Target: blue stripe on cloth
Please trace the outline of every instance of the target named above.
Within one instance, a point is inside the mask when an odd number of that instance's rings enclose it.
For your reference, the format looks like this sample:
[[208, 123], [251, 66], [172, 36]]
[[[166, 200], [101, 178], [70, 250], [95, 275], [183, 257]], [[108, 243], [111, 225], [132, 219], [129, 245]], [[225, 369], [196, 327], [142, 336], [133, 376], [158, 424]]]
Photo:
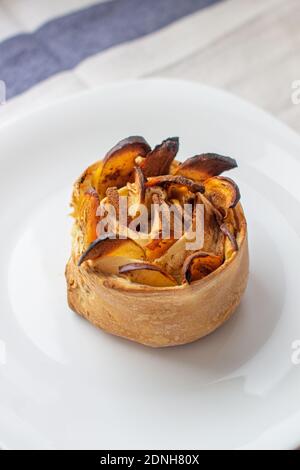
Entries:
[[[143, 36], [158, 30], [179, 19], [223, 0], [114, 0], [109, 2], [98, 4], [53, 20], [47, 23], [33, 33], [19, 34], [0, 43], [0, 79], [6, 82], [8, 99], [25, 91], [41, 81], [59, 72], [72, 69], [86, 58], [111, 47]], [[179, 39], [184, 41], [184, 37]]]

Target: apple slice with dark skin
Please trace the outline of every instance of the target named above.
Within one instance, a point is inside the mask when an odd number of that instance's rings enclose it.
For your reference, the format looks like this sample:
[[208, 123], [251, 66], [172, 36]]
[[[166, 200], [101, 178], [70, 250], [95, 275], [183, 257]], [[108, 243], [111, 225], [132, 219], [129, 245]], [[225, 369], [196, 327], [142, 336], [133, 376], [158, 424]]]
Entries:
[[135, 242], [135, 240], [128, 238], [124, 239], [116, 238], [116, 235], [112, 233], [105, 233], [92, 243], [82, 255], [79, 260], [78, 265], [79, 266], [84, 262], [90, 260], [95, 260], [104, 257], [109, 256], [113, 256], [126, 257], [132, 259], [145, 259], [145, 253], [142, 247]]
[[215, 207], [216, 209], [220, 211], [223, 216], [226, 216], [229, 208], [234, 208], [238, 203], [240, 199], [240, 193], [239, 189], [237, 185], [232, 179], [225, 177], [218, 176], [218, 177], [209, 178], [209, 179], [205, 181], [205, 197], [207, 197]]
[[100, 272], [107, 275], [110, 274], [119, 276], [119, 270], [120, 266], [131, 263], [134, 263], [138, 261], [137, 259], [132, 259], [127, 256], [104, 256], [93, 261], [93, 270], [97, 272]]
[[164, 271], [158, 266], [150, 263], [140, 262], [138, 263], [130, 263], [120, 267], [119, 270], [119, 274], [127, 277], [131, 282], [156, 287], [173, 287], [178, 285], [175, 279], [170, 275]]
[[145, 157], [151, 150], [151, 148], [144, 138], [140, 136], [132, 136], [122, 140], [107, 153], [103, 161], [103, 165], [98, 184], [98, 191], [101, 197], [103, 198], [108, 187], [115, 187], [119, 188], [126, 185], [128, 182], [133, 182], [134, 174], [135, 160], [138, 156]]
[[182, 283], [190, 283], [194, 281], [202, 279], [220, 267], [223, 261], [222, 257], [216, 255], [212, 253], [208, 253], [200, 251], [193, 253], [187, 257], [183, 265], [182, 272]]
[[211, 177], [220, 175], [225, 171], [232, 170], [238, 166], [236, 160], [230, 157], [220, 155], [213, 153], [207, 153], [205, 154], [197, 155], [188, 159], [180, 165], [177, 169], [175, 173], [177, 175], [181, 175], [187, 178], [202, 182]]
[[172, 185], [176, 185], [183, 186], [187, 187], [190, 191], [204, 193], [204, 186], [191, 180], [179, 175], [175, 176], [171, 175], [161, 175], [163, 176], [149, 177], [146, 183], [146, 188], [157, 186], [161, 186], [163, 187]]
[[141, 166], [143, 172], [146, 177], [153, 176], [166, 175], [170, 173], [170, 167], [173, 161], [177, 154], [179, 147], [179, 137], [172, 137], [165, 140], [159, 145], [156, 146], [152, 151], [147, 154], [146, 158], [142, 161]]

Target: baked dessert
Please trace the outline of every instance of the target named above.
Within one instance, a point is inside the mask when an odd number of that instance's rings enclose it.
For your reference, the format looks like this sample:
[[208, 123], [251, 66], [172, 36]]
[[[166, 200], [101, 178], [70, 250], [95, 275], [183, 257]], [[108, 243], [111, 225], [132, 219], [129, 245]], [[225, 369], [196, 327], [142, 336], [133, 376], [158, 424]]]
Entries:
[[234, 159], [215, 154], [205, 154], [197, 155], [180, 163], [175, 159], [179, 148], [179, 138], [168, 138], [152, 149], [143, 137], [133, 136], [121, 141], [107, 153], [103, 159], [88, 167], [75, 183], [71, 203], [73, 210], [74, 223], [72, 237], [72, 252], [66, 268], [66, 275], [69, 306], [80, 315], [107, 332], [153, 347], [171, 346], [192, 342], [212, 332], [226, 321], [234, 313], [246, 288], [249, 266], [247, 236], [247, 226], [240, 200], [239, 188], [232, 179], [219, 175], [238, 166]]

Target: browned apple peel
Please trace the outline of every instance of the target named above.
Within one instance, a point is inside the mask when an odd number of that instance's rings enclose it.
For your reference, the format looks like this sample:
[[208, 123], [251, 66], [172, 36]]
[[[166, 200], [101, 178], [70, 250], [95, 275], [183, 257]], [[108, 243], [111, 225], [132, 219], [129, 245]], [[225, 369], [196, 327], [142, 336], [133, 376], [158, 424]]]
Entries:
[[187, 257], [183, 265], [182, 272], [182, 279], [183, 283], [191, 283], [198, 280], [202, 279], [207, 276], [220, 267], [223, 261], [223, 258], [212, 253], [207, 253], [200, 251], [194, 253]]
[[176, 280], [170, 275], [164, 271], [158, 266], [150, 263], [129, 263], [119, 268], [119, 275], [125, 275], [131, 282], [156, 287], [173, 287], [177, 285]]
[[231, 179], [224, 177], [219, 176], [207, 179], [204, 184], [205, 188], [205, 196], [210, 200], [214, 207], [218, 210], [225, 216], [226, 216], [229, 208], [234, 208], [238, 203], [240, 199], [240, 192], [238, 187], [235, 182]]
[[165, 175], [170, 173], [170, 167], [173, 161], [177, 154], [179, 146], [179, 141], [178, 137], [172, 137], [165, 140], [159, 145], [155, 147], [152, 151], [148, 153], [144, 160], [141, 163], [141, 168], [143, 172], [146, 177], [150, 176], [154, 176]]
[[82, 255], [79, 260], [78, 265], [79, 266], [83, 263], [90, 260], [95, 260], [104, 257], [108, 256], [112, 256], [125, 257], [133, 259], [145, 259], [145, 253], [143, 249], [135, 240], [128, 238], [124, 239], [120, 238], [116, 238], [116, 235], [112, 233], [105, 233], [100, 237], [93, 242]]
[[205, 154], [197, 155], [188, 159], [178, 167], [175, 173], [177, 175], [181, 175], [187, 178], [197, 181], [203, 182], [209, 178], [215, 176], [219, 175], [226, 171], [231, 170], [237, 167], [237, 162], [233, 158], [212, 153], [207, 153]]
[[192, 192], [197, 192], [204, 193], [205, 189], [203, 185], [195, 182], [190, 179], [186, 178], [182, 176], [172, 175], [161, 175], [163, 176], [151, 177], [147, 178], [146, 186], [147, 188], [157, 186], [167, 187], [171, 185], [177, 185], [181, 187], [186, 187]]

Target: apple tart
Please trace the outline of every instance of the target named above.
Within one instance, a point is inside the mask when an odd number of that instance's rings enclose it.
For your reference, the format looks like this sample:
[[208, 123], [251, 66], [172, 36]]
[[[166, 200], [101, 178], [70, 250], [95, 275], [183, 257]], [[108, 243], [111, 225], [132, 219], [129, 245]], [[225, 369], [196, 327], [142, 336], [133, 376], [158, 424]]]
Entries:
[[189, 343], [209, 334], [225, 322], [235, 311], [247, 286], [249, 265], [246, 221], [240, 201], [240, 192], [237, 184], [222, 173], [237, 168], [235, 159], [211, 153], [201, 154], [187, 159], [182, 163], [176, 160], [179, 146], [179, 138], [168, 138], [152, 149], [145, 139], [139, 136], [133, 136], [121, 141], [108, 152], [104, 158], [87, 168], [74, 185], [71, 205], [73, 210], [72, 251], [66, 269], [68, 299], [69, 307], [98, 327], [110, 333], [153, 347], [163, 347]]

